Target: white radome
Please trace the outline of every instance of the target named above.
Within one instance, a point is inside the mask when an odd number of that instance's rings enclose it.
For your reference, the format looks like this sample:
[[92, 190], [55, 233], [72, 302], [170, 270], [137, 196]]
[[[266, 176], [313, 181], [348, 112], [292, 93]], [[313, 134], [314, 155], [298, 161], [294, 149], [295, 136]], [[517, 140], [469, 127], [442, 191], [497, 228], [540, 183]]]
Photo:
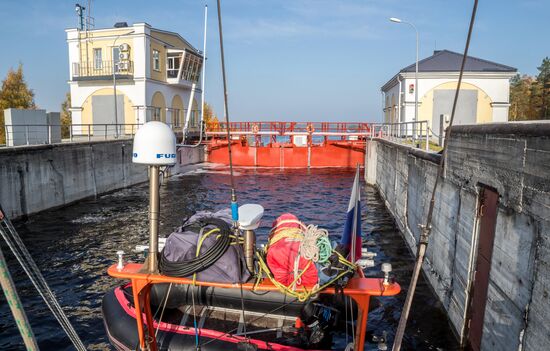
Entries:
[[175, 134], [167, 124], [157, 121], [149, 121], [139, 128], [134, 137], [133, 150], [133, 155], [132, 159], [133, 163], [148, 165], [173, 165], [177, 163], [176, 142]]

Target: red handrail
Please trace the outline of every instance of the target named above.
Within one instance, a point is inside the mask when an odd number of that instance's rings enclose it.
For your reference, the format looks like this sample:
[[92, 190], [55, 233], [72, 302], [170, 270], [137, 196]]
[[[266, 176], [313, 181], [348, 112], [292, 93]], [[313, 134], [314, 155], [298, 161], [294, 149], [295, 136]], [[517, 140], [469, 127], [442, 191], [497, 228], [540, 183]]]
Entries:
[[[328, 133], [341, 133], [343, 134], [353, 132], [369, 133], [371, 130], [371, 124], [363, 122], [292, 122], [270, 121], [258, 121], [256, 122], [249, 121], [245, 122], [229, 122], [230, 133], [236, 134], [245, 132], [249, 133], [256, 129], [261, 132], [275, 132], [278, 134], [282, 135], [287, 132], [307, 132], [313, 130]], [[227, 123], [223, 122], [219, 122], [219, 123], [208, 128], [207, 132], [216, 133], [227, 131]]]

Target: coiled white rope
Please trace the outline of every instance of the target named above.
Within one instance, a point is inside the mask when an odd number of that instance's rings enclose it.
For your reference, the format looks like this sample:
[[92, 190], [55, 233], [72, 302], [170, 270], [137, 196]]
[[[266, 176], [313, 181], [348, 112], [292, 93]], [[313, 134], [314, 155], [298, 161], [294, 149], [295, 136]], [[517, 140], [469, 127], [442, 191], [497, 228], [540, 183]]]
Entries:
[[322, 263], [326, 261], [330, 256], [332, 249], [328, 235], [328, 231], [315, 225], [311, 224], [305, 228], [303, 240], [302, 240], [299, 251], [300, 255], [304, 259]]

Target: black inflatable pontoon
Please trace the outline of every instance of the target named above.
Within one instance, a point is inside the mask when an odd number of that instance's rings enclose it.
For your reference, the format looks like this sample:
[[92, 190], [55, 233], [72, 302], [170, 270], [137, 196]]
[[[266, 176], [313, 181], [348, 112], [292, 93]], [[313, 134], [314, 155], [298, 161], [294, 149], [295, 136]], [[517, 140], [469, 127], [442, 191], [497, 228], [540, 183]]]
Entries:
[[[205, 326], [194, 327], [193, 317], [185, 316], [181, 305], [191, 305], [191, 289], [195, 289], [195, 304], [205, 306], [239, 310], [241, 306], [240, 289], [213, 288], [173, 285], [171, 290], [161, 322], [155, 317], [153, 328], [158, 329], [157, 344], [160, 350], [196, 350], [196, 344], [200, 345], [201, 351], [233, 350], [248, 350], [247, 346], [257, 346], [251, 349], [288, 351], [330, 349], [331, 337], [325, 338], [322, 343], [324, 347], [319, 344], [307, 345], [296, 329], [286, 332], [284, 336], [277, 338], [276, 330], [261, 333], [261, 339], [255, 339], [259, 334], [251, 332], [248, 338], [228, 332], [232, 330], [231, 322], [222, 321], [213, 329], [209, 329]], [[131, 287], [129, 284], [110, 291], [103, 297], [102, 310], [106, 330], [111, 343], [119, 350], [135, 350], [139, 343], [135, 317], [136, 317], [132, 299]], [[248, 315], [247, 319], [255, 319], [250, 313], [263, 314], [275, 310], [278, 315], [290, 320], [296, 319], [305, 304], [296, 301], [291, 303], [286, 295], [277, 292], [259, 293], [242, 291]], [[151, 303], [153, 312], [162, 310], [157, 306], [163, 306], [168, 285], [161, 284], [151, 290]], [[232, 325], [238, 325], [238, 320], [234, 320]]]

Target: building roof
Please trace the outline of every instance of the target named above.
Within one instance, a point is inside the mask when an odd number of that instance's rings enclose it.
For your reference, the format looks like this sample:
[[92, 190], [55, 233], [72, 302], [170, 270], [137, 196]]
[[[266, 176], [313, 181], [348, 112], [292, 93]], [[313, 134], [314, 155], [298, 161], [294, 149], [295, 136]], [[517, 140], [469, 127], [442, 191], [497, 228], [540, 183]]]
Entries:
[[[419, 72], [459, 72], [463, 56], [462, 54], [447, 50], [436, 50], [433, 55], [424, 59], [419, 61], [418, 68]], [[516, 68], [478, 58], [470, 56], [467, 56], [465, 67], [465, 71], [470, 72], [517, 72]], [[414, 63], [404, 68], [399, 72], [415, 72], [415, 63]]]

